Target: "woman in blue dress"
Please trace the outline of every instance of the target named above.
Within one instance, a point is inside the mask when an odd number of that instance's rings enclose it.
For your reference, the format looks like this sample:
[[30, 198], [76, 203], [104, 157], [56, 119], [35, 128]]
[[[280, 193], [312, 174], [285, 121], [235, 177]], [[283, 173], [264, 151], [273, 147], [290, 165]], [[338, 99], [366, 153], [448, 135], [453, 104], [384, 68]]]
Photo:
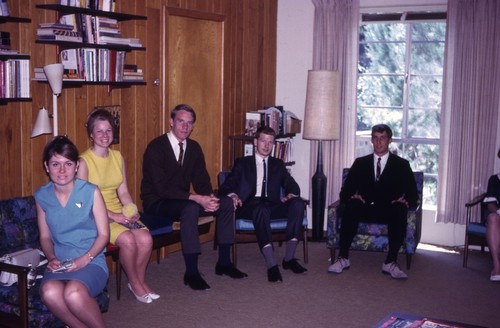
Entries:
[[[108, 281], [108, 270], [103, 252], [109, 240], [109, 228], [106, 209], [101, 193], [95, 185], [75, 178], [78, 167], [79, 154], [75, 145], [66, 137], [58, 136], [48, 143], [43, 152], [43, 165], [51, 181], [37, 190], [35, 194], [41, 247], [49, 262], [41, 283], [40, 292], [42, 300], [53, 314], [63, 321], [68, 327], [106, 327], [98, 305], [94, 297], [101, 293]], [[72, 260], [72, 265], [65, 270], [59, 271], [66, 260]]]

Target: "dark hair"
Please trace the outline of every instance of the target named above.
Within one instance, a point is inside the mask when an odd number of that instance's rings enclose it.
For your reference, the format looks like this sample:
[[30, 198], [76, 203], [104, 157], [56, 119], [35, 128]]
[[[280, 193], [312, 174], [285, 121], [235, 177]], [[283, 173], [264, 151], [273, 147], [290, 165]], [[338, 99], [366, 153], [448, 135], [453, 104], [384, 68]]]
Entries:
[[92, 111], [88, 116], [86, 125], [88, 136], [91, 137], [92, 132], [94, 128], [96, 121], [108, 121], [112, 128], [113, 134], [114, 136], [116, 127], [115, 123], [115, 119], [111, 113], [108, 110], [100, 108], [102, 109], [97, 109]]
[[55, 155], [59, 155], [64, 157], [71, 161], [77, 163], [79, 159], [79, 153], [77, 148], [73, 142], [66, 136], [57, 136], [46, 145], [44, 149], [42, 158], [43, 162], [42, 165], [47, 164], [50, 159]]
[[191, 114], [193, 118], [193, 123], [197, 122], [196, 121], [196, 114], [193, 108], [190, 106], [186, 104], [180, 104], [176, 106], [175, 106], [173, 110], [171, 112], [171, 116], [170, 114], [171, 119], [175, 119], [176, 116], [179, 111], [183, 110], [188, 112], [191, 113]]
[[384, 124], [377, 124], [372, 127], [372, 137], [375, 132], [380, 133], [387, 132], [388, 137], [392, 139], [393, 133], [391, 129], [388, 125]]
[[263, 134], [269, 135], [274, 137], [275, 139], [276, 137], [276, 132], [271, 127], [267, 126], [262, 126], [258, 128], [255, 135], [255, 139], [259, 139], [260, 135]]

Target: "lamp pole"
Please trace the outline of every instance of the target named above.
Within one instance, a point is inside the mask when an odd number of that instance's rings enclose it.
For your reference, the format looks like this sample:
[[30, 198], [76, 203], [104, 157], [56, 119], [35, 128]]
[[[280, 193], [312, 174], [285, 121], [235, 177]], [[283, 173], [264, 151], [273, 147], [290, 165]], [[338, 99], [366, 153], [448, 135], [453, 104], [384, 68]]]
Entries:
[[326, 201], [326, 194], [327, 178], [323, 171], [322, 141], [320, 139], [318, 142], [318, 153], [316, 171], [312, 178], [312, 241], [321, 241], [323, 238], [324, 214], [325, 205]]

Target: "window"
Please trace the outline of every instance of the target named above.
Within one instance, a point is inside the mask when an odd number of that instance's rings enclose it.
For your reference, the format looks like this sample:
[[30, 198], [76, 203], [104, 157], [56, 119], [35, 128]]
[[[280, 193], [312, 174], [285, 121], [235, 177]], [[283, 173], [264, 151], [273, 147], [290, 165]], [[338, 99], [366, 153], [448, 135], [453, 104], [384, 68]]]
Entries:
[[357, 94], [357, 157], [372, 152], [370, 140], [371, 126], [380, 123], [387, 123], [393, 130], [393, 141], [390, 151], [410, 161], [413, 170], [425, 172], [423, 204], [428, 207], [436, 205], [440, 127], [441, 96], [442, 90], [446, 24], [444, 20], [437, 20], [432, 15], [433, 21], [422, 21], [422, 17], [417, 14], [410, 14], [419, 21], [408, 20], [409, 14], [394, 14], [398, 19], [394, 22], [386, 21], [391, 15], [383, 15], [384, 22], [377, 22], [376, 15], [364, 15], [359, 35], [359, 52]]

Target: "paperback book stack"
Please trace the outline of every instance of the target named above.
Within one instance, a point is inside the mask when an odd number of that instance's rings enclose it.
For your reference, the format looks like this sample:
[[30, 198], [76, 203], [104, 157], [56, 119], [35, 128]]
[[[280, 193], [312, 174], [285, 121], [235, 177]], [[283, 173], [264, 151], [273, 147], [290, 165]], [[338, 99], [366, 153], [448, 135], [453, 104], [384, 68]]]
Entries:
[[79, 43], [83, 42], [83, 38], [79, 32], [74, 30], [74, 26], [72, 25], [56, 23], [41, 23], [38, 25], [37, 34], [38, 40], [47, 40], [60, 41], [75, 42]]
[[99, 10], [111, 12], [114, 12], [116, 7], [116, 0], [60, 0], [58, 4], [63, 5], [77, 7], [86, 8], [94, 10]]
[[123, 68], [123, 81], [140, 81], [144, 80], [144, 77], [143, 70], [137, 67], [137, 65], [125, 64]]

